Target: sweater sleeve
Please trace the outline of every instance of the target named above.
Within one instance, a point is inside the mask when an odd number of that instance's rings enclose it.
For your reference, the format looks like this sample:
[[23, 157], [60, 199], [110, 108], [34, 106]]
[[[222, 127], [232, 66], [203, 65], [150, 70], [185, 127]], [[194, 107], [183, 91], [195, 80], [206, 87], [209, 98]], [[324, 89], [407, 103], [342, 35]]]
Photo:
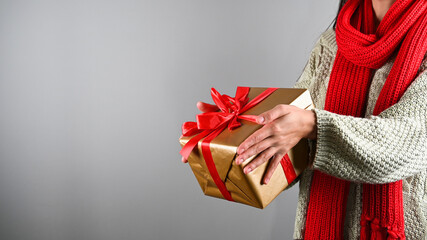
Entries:
[[342, 115], [319, 109], [313, 109], [317, 118], [317, 140], [313, 168], [334, 176], [351, 181], [364, 183], [379, 184], [393, 182], [415, 175], [427, 168], [427, 70], [424, 70], [412, 83], [398, 102], [381, 113], [377, 116], [370, 116], [366, 118], [360, 118]]

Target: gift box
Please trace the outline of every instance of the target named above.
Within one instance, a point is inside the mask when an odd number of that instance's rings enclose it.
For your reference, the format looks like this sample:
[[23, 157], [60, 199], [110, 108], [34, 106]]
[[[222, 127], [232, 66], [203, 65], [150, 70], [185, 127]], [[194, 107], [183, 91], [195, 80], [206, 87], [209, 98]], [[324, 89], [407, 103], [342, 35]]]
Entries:
[[281, 161], [270, 180], [269, 184], [262, 184], [262, 180], [268, 165], [268, 160], [248, 174], [244, 174], [243, 169], [255, 156], [248, 158], [241, 165], [236, 165], [235, 160], [237, 156], [237, 148], [244, 140], [263, 126], [256, 123], [256, 116], [281, 104], [293, 105], [305, 109], [310, 109], [314, 107], [308, 90], [292, 88], [258, 88], [238, 87], [235, 97], [220, 94], [213, 88], [211, 92], [214, 101], [220, 110], [216, 112], [205, 113], [197, 115], [197, 122], [186, 122], [183, 126], [183, 134], [179, 140], [182, 147], [181, 153], [187, 160], [204, 194], [210, 196], [225, 199], [263, 209], [273, 200], [308, 166], [309, 154], [307, 139], [303, 139], [293, 148], [287, 154]]

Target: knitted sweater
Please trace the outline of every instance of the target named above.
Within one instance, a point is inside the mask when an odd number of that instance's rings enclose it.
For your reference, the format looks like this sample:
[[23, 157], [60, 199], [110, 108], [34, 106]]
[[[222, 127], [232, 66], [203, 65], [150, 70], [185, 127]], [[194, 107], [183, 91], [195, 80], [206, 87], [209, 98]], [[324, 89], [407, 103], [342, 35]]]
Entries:
[[416, 78], [398, 102], [377, 116], [372, 116], [373, 111], [376, 101], [394, 62], [396, 54], [385, 64], [374, 72], [368, 95], [367, 107], [365, 118], [341, 115], [324, 110], [325, 99], [329, 80], [337, 49], [334, 29], [329, 29], [322, 34], [312, 51], [310, 58], [301, 76], [294, 87], [308, 89], [315, 105], [315, 111], [317, 119], [317, 140], [309, 140], [310, 145], [311, 165], [297, 179], [300, 188], [296, 216], [294, 234], [294, 239], [303, 239], [308, 205], [311, 181], [314, 169], [319, 170], [333, 176], [351, 181], [344, 227], [344, 239], [360, 239], [360, 218], [362, 206], [362, 183], [380, 184], [394, 182], [403, 179], [403, 190], [405, 229], [405, 233], [408, 240], [416, 240], [427, 239], [427, 64], [427, 54], [423, 61]]

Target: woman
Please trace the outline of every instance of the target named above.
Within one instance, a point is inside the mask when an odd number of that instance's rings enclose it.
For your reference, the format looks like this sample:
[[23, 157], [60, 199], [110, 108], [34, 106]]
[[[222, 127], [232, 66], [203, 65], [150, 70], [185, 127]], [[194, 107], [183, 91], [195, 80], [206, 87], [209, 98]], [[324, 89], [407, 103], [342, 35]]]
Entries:
[[[294, 239], [427, 239], [427, 56], [427, 0], [348, 0], [341, 8], [336, 20], [336, 27], [323, 33], [312, 51], [310, 59], [295, 87], [309, 89], [316, 107], [310, 111], [287, 105], [281, 105], [260, 115], [258, 121], [263, 127], [245, 140], [238, 148], [237, 165], [254, 154], [260, 154], [245, 167], [244, 172], [248, 173], [266, 161], [270, 161], [263, 183], [268, 184], [270, 178], [284, 154], [303, 138], [308, 138], [312, 146], [310, 167], [299, 176], [300, 190], [295, 226]], [[201, 111], [212, 106], [202, 103], [198, 103]]]

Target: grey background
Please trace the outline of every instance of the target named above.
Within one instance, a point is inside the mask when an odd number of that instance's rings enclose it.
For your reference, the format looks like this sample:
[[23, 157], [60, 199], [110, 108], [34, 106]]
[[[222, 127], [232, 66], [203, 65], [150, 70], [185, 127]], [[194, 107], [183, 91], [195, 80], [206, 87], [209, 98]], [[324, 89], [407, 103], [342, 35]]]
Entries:
[[0, 239], [48, 240], [53, 239], [105, 240], [158, 239], [292, 239], [298, 187], [283, 192], [265, 211], [204, 196], [188, 166], [180, 162], [178, 139], [182, 122], [192, 120], [198, 112], [194, 104], [199, 100], [210, 101], [209, 90], [213, 86], [223, 93], [234, 94], [236, 86], [291, 87], [301, 73], [316, 40], [335, 17], [338, 1], [334, 0], [323, 1], [198, 0], [156, 0], [148, 1], [52, 0], [41, 1], [0, 0]]

